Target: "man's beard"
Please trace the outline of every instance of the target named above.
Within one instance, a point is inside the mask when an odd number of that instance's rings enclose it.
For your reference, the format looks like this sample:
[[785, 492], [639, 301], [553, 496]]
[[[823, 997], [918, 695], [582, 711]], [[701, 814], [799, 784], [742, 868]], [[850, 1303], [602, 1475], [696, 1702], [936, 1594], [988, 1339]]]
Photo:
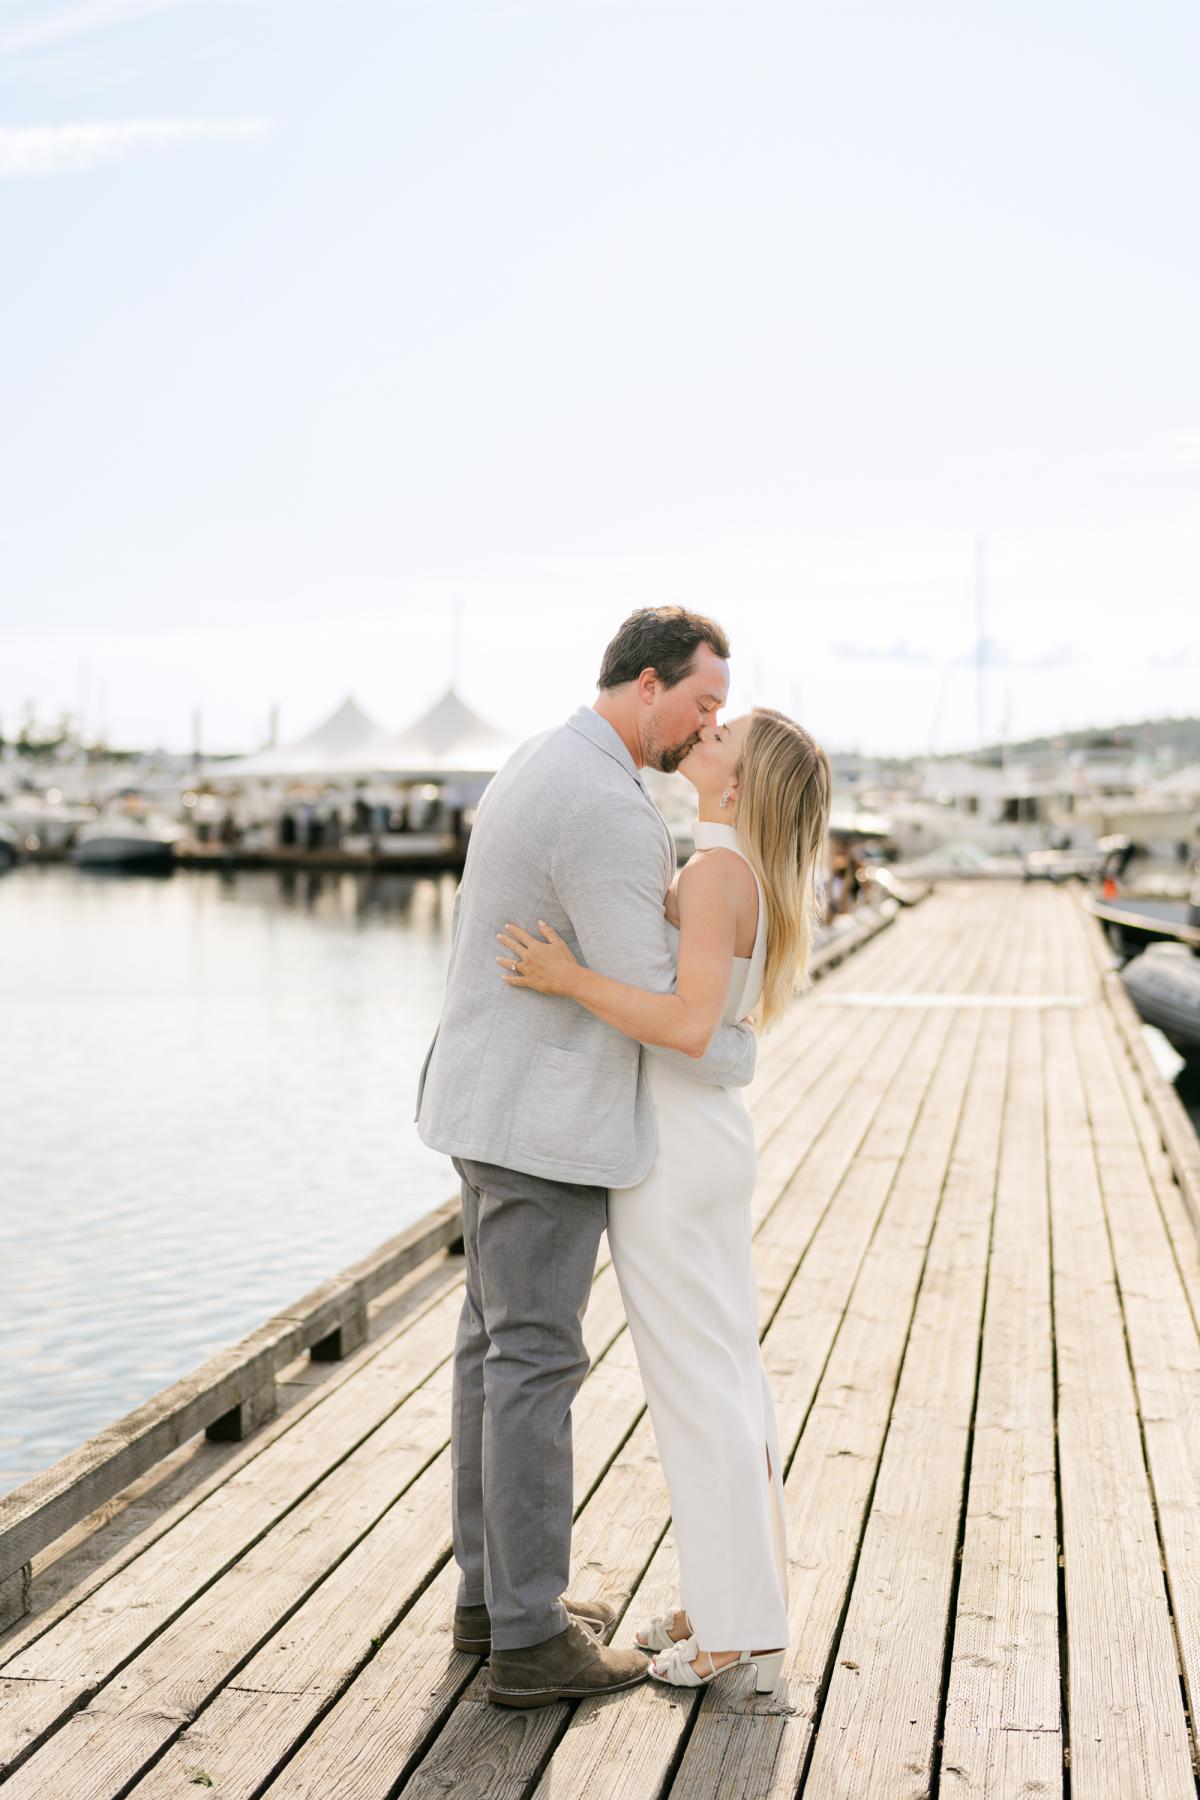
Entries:
[[665, 773], [672, 773], [677, 771], [681, 762], [701, 740], [699, 734], [695, 734], [680, 746], [673, 748], [666, 748], [655, 743], [650, 748], [649, 765]]

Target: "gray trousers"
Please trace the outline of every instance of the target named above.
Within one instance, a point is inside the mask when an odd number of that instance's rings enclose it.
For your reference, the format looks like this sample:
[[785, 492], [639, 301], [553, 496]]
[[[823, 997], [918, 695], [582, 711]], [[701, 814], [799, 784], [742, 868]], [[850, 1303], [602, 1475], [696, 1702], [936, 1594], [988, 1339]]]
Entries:
[[487, 1164], [451, 1158], [461, 1180], [467, 1284], [454, 1350], [451, 1457], [453, 1551], [460, 1570], [458, 1605], [488, 1605], [493, 1646], [501, 1650], [543, 1643], [570, 1623], [560, 1600], [569, 1580], [573, 1508], [572, 1403], [590, 1365], [581, 1332], [607, 1212], [606, 1188], [562, 1183]]

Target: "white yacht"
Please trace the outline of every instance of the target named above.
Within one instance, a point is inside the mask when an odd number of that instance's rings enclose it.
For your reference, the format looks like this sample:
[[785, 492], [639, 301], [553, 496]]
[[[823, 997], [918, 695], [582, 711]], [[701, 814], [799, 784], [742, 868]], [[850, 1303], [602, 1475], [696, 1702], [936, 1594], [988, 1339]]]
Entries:
[[60, 789], [52, 788], [45, 792], [19, 791], [6, 797], [0, 796], [0, 823], [12, 832], [22, 850], [62, 852], [71, 844], [79, 828], [96, 817], [95, 806], [66, 801]]
[[121, 867], [142, 869], [170, 867], [173, 862], [175, 845], [182, 831], [172, 820], [158, 816], [114, 812], [105, 814], [81, 827], [77, 833], [70, 858], [77, 866], [114, 868]]

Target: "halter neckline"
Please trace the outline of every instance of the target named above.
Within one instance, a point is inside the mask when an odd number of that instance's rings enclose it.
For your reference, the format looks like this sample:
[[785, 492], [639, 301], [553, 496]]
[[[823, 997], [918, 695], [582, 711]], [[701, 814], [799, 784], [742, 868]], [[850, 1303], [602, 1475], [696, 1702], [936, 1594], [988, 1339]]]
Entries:
[[697, 850], [724, 848], [732, 849], [749, 864], [759, 895], [759, 916], [753, 948], [750, 957], [735, 957], [733, 961], [746, 967], [746, 983], [756, 982], [760, 984], [766, 951], [765, 916], [765, 898], [761, 881], [735, 827], [717, 822], [702, 821], [698, 819], [692, 823], [693, 842]]
[[697, 849], [705, 849], [721, 847], [733, 848], [744, 853], [736, 830], [733, 826], [696, 819], [693, 823], [692, 828], [693, 841]]

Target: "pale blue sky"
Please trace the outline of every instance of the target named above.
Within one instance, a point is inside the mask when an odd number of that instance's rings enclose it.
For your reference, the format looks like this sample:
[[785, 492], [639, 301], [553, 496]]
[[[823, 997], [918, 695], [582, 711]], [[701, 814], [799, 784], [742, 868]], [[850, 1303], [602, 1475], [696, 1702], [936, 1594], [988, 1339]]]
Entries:
[[351, 690], [388, 725], [403, 726], [446, 682], [452, 596], [464, 601], [461, 685], [472, 703], [511, 731], [543, 726], [590, 696], [602, 643], [632, 606], [677, 600], [717, 613], [734, 637], [736, 706], [758, 698], [796, 710], [833, 747], [945, 748], [974, 740], [974, 540], [985, 537], [990, 730], [1027, 731], [1138, 713], [1200, 710], [1200, 253], [1194, 226], [1200, 21], [1190, 0], [1143, 9], [1021, 0], [1000, 6], [559, 0], [465, 5], [452, 0], [0, 0], [0, 721], [86, 702], [118, 738], [187, 747], [192, 706], [202, 706], [206, 749], [250, 747], [278, 700], [285, 736], [297, 735]]

